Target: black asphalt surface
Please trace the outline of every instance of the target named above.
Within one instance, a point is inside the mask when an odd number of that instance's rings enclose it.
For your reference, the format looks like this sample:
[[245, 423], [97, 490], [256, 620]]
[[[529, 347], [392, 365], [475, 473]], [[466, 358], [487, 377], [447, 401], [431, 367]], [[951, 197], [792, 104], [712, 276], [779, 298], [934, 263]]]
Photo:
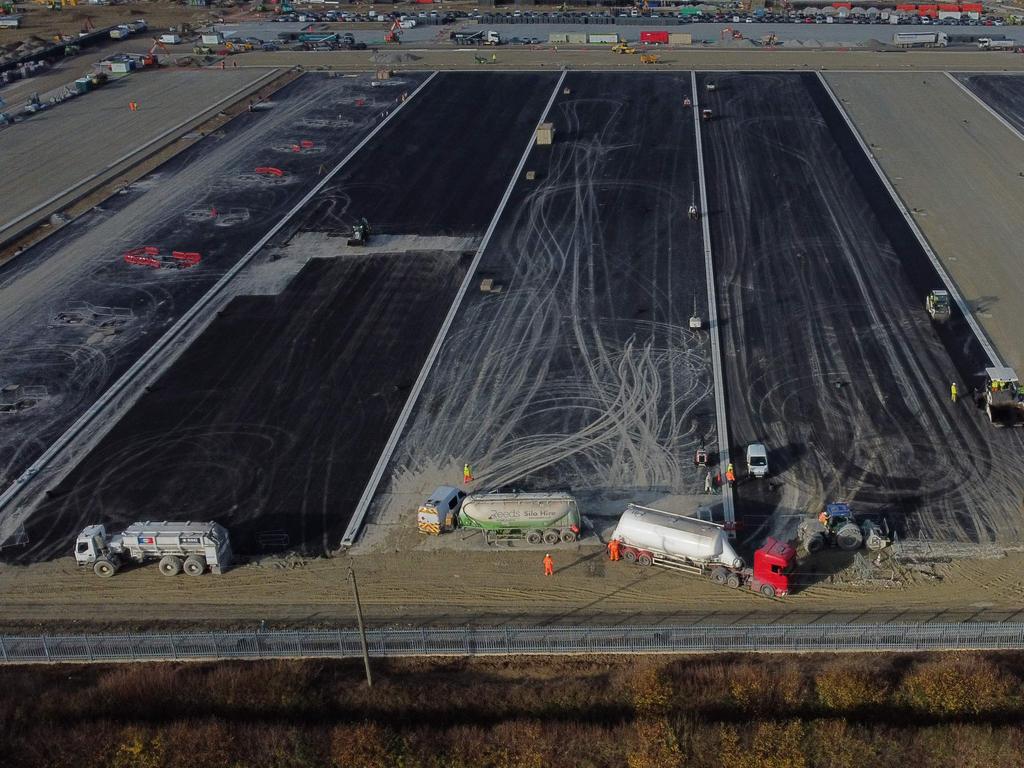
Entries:
[[[926, 292], [942, 283], [814, 74], [719, 74], [700, 77], [701, 93], [716, 118], [703, 126], [711, 231], [720, 309], [731, 451], [741, 476], [744, 445], [758, 439], [768, 443], [773, 482], [742, 481], [737, 488], [737, 515], [745, 525], [744, 537], [755, 542], [772, 529], [785, 530], [823, 502], [847, 498], [860, 512], [883, 512], [902, 534], [940, 540], [1017, 540], [1021, 531], [1020, 430], [995, 430], [967, 396], [952, 404], [949, 385], [956, 380], [963, 395], [979, 384], [985, 358], [960, 315], [941, 328], [934, 325], [923, 308]], [[714, 94], [703, 89], [709, 79], [719, 86]]]
[[449, 235], [480, 234], [480, 222], [488, 223], [508, 182], [511, 169], [507, 162], [510, 152], [518, 159], [530, 135], [558, 77], [547, 73], [455, 73], [439, 73], [403, 112], [403, 120], [393, 122], [331, 182], [300, 224], [318, 231], [348, 232], [353, 222], [364, 216], [376, 233], [415, 233], [421, 235]]
[[997, 112], [1020, 132], [1024, 133], [1024, 76], [1007, 74], [977, 74], [957, 73], [955, 77]]
[[[30, 544], [14, 556], [21, 560], [40, 560], [68, 554], [68, 539], [90, 521], [101, 520], [114, 528], [137, 519], [215, 519], [230, 528], [236, 552], [251, 554], [288, 547], [316, 554], [337, 547], [348, 520], [469, 265], [473, 252], [449, 251], [313, 259], [279, 296], [237, 298], [36, 511], [27, 526]], [[395, 206], [388, 231], [414, 235], [453, 231], [480, 236], [487, 227], [556, 80], [555, 75], [478, 75], [466, 85], [471, 98], [497, 92], [506, 115], [517, 115], [516, 121], [467, 143], [477, 155], [441, 143], [422, 159], [430, 167], [417, 173], [423, 190], [401, 188], [401, 206], [392, 201], [387, 187], [353, 182], [354, 189], [342, 192], [359, 210], [372, 214], [379, 206]], [[454, 136], [472, 136], [480, 103], [449, 98], [463, 78], [445, 84], [446, 75], [437, 90], [421, 92], [366, 148], [378, 158], [419, 139], [424, 125], [444, 123]], [[316, 215], [303, 213], [275, 241], [288, 240], [296, 229], [319, 229]], [[337, 240], [330, 220], [321, 236], [329, 251]], [[377, 163], [360, 160], [356, 166], [369, 175], [377, 172]], [[439, 205], [439, 180], [447, 180], [448, 203]], [[477, 161], [473, 173], [461, 175], [467, 160]], [[430, 222], [447, 222], [441, 231]]]
[[[695, 301], [705, 319], [707, 303], [701, 227], [686, 216], [698, 188], [693, 116], [681, 103], [690, 88], [689, 73], [625, 74], [569, 73], [548, 117], [556, 131], [552, 147], [534, 147], [524, 168], [537, 172], [536, 180], [519, 179], [393, 459], [391, 477], [415, 475], [456, 483], [463, 461], [471, 462], [478, 487], [573, 488], [614, 504], [669, 493], [692, 492], [703, 484], [691, 461], [702, 434], [713, 444], [715, 420], [706, 334], [687, 328]], [[484, 278], [493, 278], [502, 292], [486, 295], [476, 288]]]
[[[382, 111], [393, 106], [402, 90], [411, 90], [427, 76], [421, 72], [386, 88], [371, 88], [369, 78], [334, 78], [310, 73], [274, 94], [272, 108], [243, 114], [167, 162], [129, 188], [0, 268], [0, 300], [10, 308], [25, 303], [9, 316], [0, 310], [0, 383], [46, 386], [51, 396], [42, 406], [18, 414], [0, 416], [0, 491], [7, 487], [202, 295], [380, 120]], [[116, 337], [94, 339], [95, 327], [52, 326], [55, 315], [78, 302], [131, 309], [133, 318]], [[202, 263], [188, 270], [158, 270], [125, 264], [121, 256], [127, 249], [145, 245], [201, 253]], [[287, 174], [281, 179], [258, 176], [253, 169], [262, 166], [278, 167]], [[312, 147], [294, 153], [292, 146], [306, 140]], [[24, 285], [39, 292], [26, 301]]]

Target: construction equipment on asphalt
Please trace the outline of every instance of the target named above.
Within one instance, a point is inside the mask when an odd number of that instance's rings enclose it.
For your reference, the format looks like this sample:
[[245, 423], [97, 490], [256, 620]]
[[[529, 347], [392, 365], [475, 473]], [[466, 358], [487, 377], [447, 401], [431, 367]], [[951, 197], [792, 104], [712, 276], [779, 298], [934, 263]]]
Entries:
[[985, 385], [984, 402], [986, 411], [992, 424], [997, 427], [1024, 427], [1024, 391], [1013, 368], [1005, 367], [991, 367], [985, 369]]
[[726, 530], [723, 525], [694, 517], [674, 514], [637, 505], [630, 504], [623, 513], [611, 538], [619, 541], [621, 559], [644, 566], [656, 566], [706, 577], [717, 584], [737, 588], [742, 586], [768, 597], [781, 597], [789, 592], [791, 575], [796, 561], [796, 551], [789, 544], [770, 538], [754, 553], [753, 568], [747, 567], [732, 547]]
[[829, 547], [837, 547], [845, 551], [853, 551], [865, 546], [872, 550], [879, 550], [891, 543], [888, 521], [858, 520], [847, 502], [834, 502], [827, 505], [817, 518], [802, 521], [798, 527], [798, 540], [809, 553], [815, 553]]
[[641, 64], [655, 64], [659, 63], [659, 58], [657, 54], [641, 54], [640, 59]]
[[705, 87], [708, 92], [712, 92], [716, 91], [717, 87], [715, 83], [713, 82], [707, 82], [705, 86]]
[[159, 558], [159, 572], [172, 577], [182, 572], [195, 576], [202, 575], [208, 568], [215, 574], [223, 573], [231, 564], [232, 554], [228, 531], [215, 522], [136, 522], [120, 533], [108, 536], [105, 526], [98, 524], [87, 526], [77, 537], [75, 548], [75, 559], [80, 566], [90, 566], [97, 575], [106, 578], [112, 577], [127, 561], [141, 563]]
[[213, 55], [213, 49], [208, 46], [195, 46], [192, 50], [193, 53], [197, 55], [207, 55], [205, 56]]
[[931, 291], [926, 298], [926, 309], [933, 320], [938, 321], [943, 321], [949, 319], [951, 312], [950, 296], [947, 290], [936, 289]]
[[710, 121], [713, 116], [712, 110], [708, 108], [703, 108], [701, 111], [701, 117], [703, 121]]
[[488, 544], [504, 541], [524, 540], [531, 545], [545, 544], [549, 546], [577, 541], [581, 528], [581, 520], [576, 499], [566, 492], [542, 492], [476, 493], [468, 495], [455, 487], [441, 485], [417, 511], [417, 526], [421, 533], [435, 535], [458, 529], [482, 531]]
[[0, 413], [10, 413], [25, 410], [36, 405], [49, 394], [46, 387], [41, 385], [33, 385], [7, 384], [0, 388]]
[[353, 226], [353, 230], [351, 235], [347, 242], [348, 246], [362, 246], [367, 243], [370, 233], [370, 229], [367, 220], [361, 217]]
[[690, 98], [685, 96], [682, 103], [684, 108], [688, 108], [692, 107], [692, 102]]
[[552, 122], [544, 122], [539, 125], [536, 130], [536, 145], [550, 145], [553, 143], [554, 133], [554, 127]]
[[622, 41], [611, 48], [611, 52], [618, 54], [625, 54], [629, 55], [637, 53], [637, 49]]
[[703, 322], [697, 311], [697, 297], [694, 293], [693, 312], [688, 322], [688, 327], [692, 330], [700, 330], [703, 326]]
[[401, 34], [402, 28], [399, 19], [395, 18], [391, 26], [385, 34], [385, 43], [401, 44]]

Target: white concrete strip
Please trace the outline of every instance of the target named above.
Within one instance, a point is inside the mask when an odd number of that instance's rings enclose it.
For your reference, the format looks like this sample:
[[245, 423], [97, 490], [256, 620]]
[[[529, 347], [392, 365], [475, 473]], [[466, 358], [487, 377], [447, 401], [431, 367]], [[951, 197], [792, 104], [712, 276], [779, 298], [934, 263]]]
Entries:
[[[983, 100], [950, 72], [945, 72], [947, 77], [966, 94], [1010, 131], [1019, 139], [1024, 141], [1024, 135], [1011, 123]], [[972, 72], [968, 74], [979, 74]]]
[[[724, 393], [724, 381], [715, 286], [715, 277], [711, 244], [708, 210], [708, 205], [703, 157], [699, 96], [695, 71], [691, 71], [692, 97], [692, 107], [698, 164], [700, 199], [700, 216], [703, 232], [706, 280], [708, 299], [709, 326], [719, 452], [719, 465], [724, 479], [724, 469], [730, 461], [730, 456]], [[728, 482], [724, 482], [722, 488], [724, 522], [731, 528], [735, 522], [735, 508], [732, 488]], [[735, 532], [730, 530], [730, 536], [735, 536]]]
[[[199, 331], [206, 325], [197, 323], [195, 328], [190, 328], [200, 315], [268, 242], [340, 172], [361, 149], [368, 143], [437, 75], [435, 71], [371, 131], [336, 165], [291, 209], [159, 339], [38, 459], [0, 496], [0, 517], [5, 517], [5, 511], [17, 497], [21, 495], [32, 479], [75, 440], [88, 427], [92, 427], [89, 436], [91, 440], [97, 440], [114, 425], [116, 419], [109, 419], [102, 425], [94, 423], [118, 395], [132, 387], [140, 393], [144, 385], [136, 380], [145, 373], [150, 381], [160, 373], [167, 361], [158, 359], [173, 343], [183, 343], [185, 331]], [[18, 512], [28, 515], [29, 509], [23, 506]], [[212, 315], [208, 314], [200, 320], [209, 321]], [[153, 362], [159, 363], [151, 368]]]
[[879, 164], [839, 100], [822, 74], [818, 72], [818, 78], [883, 183], [933, 265], [946, 288], [950, 293], [988, 357], [992, 366], [1003, 366], [1003, 362], [967, 304], [955, 283], [938, 258], [907, 208]]
[[242, 93], [252, 90], [279, 73], [279, 69], [273, 69], [265, 75], [232, 92], [220, 100], [164, 131], [149, 141], [111, 162], [103, 168], [68, 187], [10, 221], [0, 226], [0, 238], [4, 237], [6, 232], [21, 222], [71, 194], [85, 185], [100, 178], [134, 157], [206, 115], [233, 101]]
[[[351, 547], [357, 538], [373, 497], [426, 381], [432, 369], [461, 305], [463, 299], [473, 281], [477, 268], [522, 172], [535, 140], [536, 130], [530, 134], [522, 155], [471, 263], [404, 406], [353, 513], [351, 520], [341, 540], [341, 548]], [[537, 129], [545, 120], [568, 72], [563, 70], [537, 123]]]

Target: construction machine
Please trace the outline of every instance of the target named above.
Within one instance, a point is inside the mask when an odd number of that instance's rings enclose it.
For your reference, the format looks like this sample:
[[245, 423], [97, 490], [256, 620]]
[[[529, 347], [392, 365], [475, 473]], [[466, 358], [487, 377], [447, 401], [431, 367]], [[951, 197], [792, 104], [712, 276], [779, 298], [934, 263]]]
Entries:
[[395, 19], [389, 29], [385, 34], [385, 43], [401, 44], [401, 41], [400, 37], [402, 28], [398, 19]]
[[938, 321], [946, 321], [950, 316], [951, 311], [950, 296], [947, 290], [936, 289], [930, 292], [926, 298], [926, 309], [933, 320]]
[[888, 524], [883, 518], [880, 522], [873, 520], [858, 520], [847, 502], [835, 502], [826, 505], [823, 511], [816, 519], [802, 521], [798, 528], [798, 539], [809, 553], [815, 553], [827, 547], [837, 547], [845, 551], [853, 551], [865, 546], [871, 550], [880, 550], [890, 543]]
[[657, 54], [642, 54], [640, 57], [640, 62], [643, 64], [655, 64], [659, 63], [659, 59]]
[[364, 218], [360, 218], [353, 226], [353, 231], [351, 236], [346, 243], [350, 246], [362, 246], [367, 243], [370, 232], [368, 221]]
[[624, 42], [622, 42], [610, 48], [612, 52], [618, 54], [637, 54], [637, 49]]
[[1008, 367], [991, 367], [985, 369], [985, 384], [984, 401], [985, 409], [993, 426], [1000, 427], [1024, 427], [1024, 391], [1014, 370]]

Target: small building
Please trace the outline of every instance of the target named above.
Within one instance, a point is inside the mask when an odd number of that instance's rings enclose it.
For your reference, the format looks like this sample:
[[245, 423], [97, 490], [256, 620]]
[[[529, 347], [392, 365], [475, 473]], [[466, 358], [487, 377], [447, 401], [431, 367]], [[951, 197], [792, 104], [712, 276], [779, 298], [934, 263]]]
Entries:
[[550, 145], [553, 143], [554, 129], [553, 124], [549, 122], [546, 122], [539, 125], [536, 132], [536, 141], [537, 145]]

